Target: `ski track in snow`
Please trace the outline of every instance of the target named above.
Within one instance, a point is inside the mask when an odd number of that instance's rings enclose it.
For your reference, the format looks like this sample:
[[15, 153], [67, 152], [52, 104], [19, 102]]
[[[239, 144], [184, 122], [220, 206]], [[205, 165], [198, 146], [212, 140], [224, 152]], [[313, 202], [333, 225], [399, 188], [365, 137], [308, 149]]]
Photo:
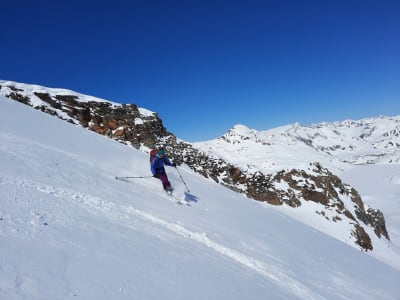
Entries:
[[[130, 206], [119, 205], [114, 202], [108, 201], [95, 196], [85, 194], [73, 190], [46, 185], [32, 181], [0, 178], [1, 184], [9, 184], [21, 186], [45, 193], [49, 194], [64, 201], [71, 201], [75, 204], [78, 204], [90, 213], [95, 214], [99, 212], [109, 220], [115, 223], [137, 230], [138, 225], [137, 220], [131, 218], [139, 218], [156, 226], [164, 230], [191, 240], [209, 248], [218, 253], [256, 272], [263, 277], [275, 283], [285, 290], [289, 290], [294, 295], [301, 299], [314, 300], [319, 300], [326, 299], [313, 291], [298, 281], [285, 274], [282, 270], [234, 250], [208, 238], [206, 232], [194, 232], [184, 227], [183, 225], [169, 222], [158, 217]], [[154, 230], [149, 233], [157, 235]]]

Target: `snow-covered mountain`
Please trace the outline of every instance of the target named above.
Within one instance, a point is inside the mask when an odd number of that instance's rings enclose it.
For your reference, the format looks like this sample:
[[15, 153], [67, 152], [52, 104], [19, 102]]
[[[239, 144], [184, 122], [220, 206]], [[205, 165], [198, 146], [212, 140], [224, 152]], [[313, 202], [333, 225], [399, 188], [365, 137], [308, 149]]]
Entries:
[[[398, 118], [379, 118], [385, 120], [376, 124], [371, 121], [348, 122], [303, 127], [298, 124], [261, 132], [239, 125], [219, 139], [202, 143], [190, 144], [178, 139], [163, 126], [162, 121], [155, 113], [132, 104], [124, 105], [63, 89], [56, 89], [7, 81], [0, 81], [0, 94], [62, 119], [68, 122], [91, 130], [145, 151], [156, 145], [163, 145], [178, 164], [186, 165], [200, 174], [250, 198], [276, 205], [283, 205], [282, 211], [295, 218], [340, 240], [367, 251], [373, 251], [375, 255], [383, 259], [396, 256], [397, 233], [395, 224], [392, 228], [386, 229], [385, 215], [374, 202], [364, 203], [363, 198], [352, 186], [343, 182], [341, 178], [344, 170], [350, 170], [355, 166], [349, 162], [370, 161], [370, 157], [379, 158], [380, 161], [398, 165], [398, 142], [392, 138], [398, 138]], [[381, 250], [388, 247], [395, 255], [385, 256]], [[307, 213], [307, 218], [298, 217]]]
[[242, 169], [252, 173], [258, 172], [271, 173], [285, 169], [297, 168], [306, 169], [310, 163], [317, 162], [337, 173], [345, 169], [351, 168], [355, 165], [372, 164], [400, 164], [400, 116], [390, 117], [382, 117], [372, 118], [355, 121], [347, 120], [342, 122], [324, 123], [308, 126], [302, 126], [298, 123], [264, 131], [258, 131], [238, 124], [218, 139], [194, 144], [211, 154], [222, 158], [238, 166]]
[[[288, 206], [272, 206], [252, 201], [183, 167], [179, 168], [191, 192], [186, 192], [178, 174], [172, 169], [167, 170], [178, 196], [189, 200], [190, 206], [177, 205], [162, 192], [160, 183], [152, 178], [133, 179], [126, 182], [115, 180], [114, 176], [142, 176], [148, 174], [148, 155], [100, 135], [34, 110], [19, 103], [0, 96], [0, 284], [0, 299], [100, 299], [305, 299], [400, 299], [398, 284], [400, 276], [399, 260], [389, 248], [384, 249], [387, 263], [374, 259], [374, 253], [360, 251], [288, 217], [284, 211]], [[306, 220], [313, 212], [296, 209]], [[399, 173], [392, 173], [390, 179], [393, 184], [397, 184]], [[336, 231], [345, 230], [339, 226]]]
[[[295, 174], [300, 180], [298, 186], [310, 185], [309, 180], [313, 164], [317, 162], [348, 184], [359, 186], [358, 190], [365, 206], [374, 207], [381, 209], [382, 198], [386, 198], [386, 203], [391, 203], [384, 213], [389, 228], [389, 235], [396, 240], [400, 239], [398, 229], [400, 224], [398, 215], [399, 209], [396, 204], [400, 190], [398, 179], [400, 172], [400, 116], [389, 117], [381, 116], [374, 118], [368, 118], [357, 121], [348, 120], [340, 122], [324, 123], [307, 126], [302, 126], [298, 123], [264, 131], [258, 131], [242, 125], [236, 125], [224, 135], [214, 140], [193, 144], [198, 148], [211, 156], [217, 157], [239, 168], [247, 174], [269, 174], [275, 176], [284, 170], [300, 169], [307, 170], [306, 174]], [[327, 232], [335, 232], [331, 229], [327, 229], [338, 215], [332, 215], [326, 204], [324, 210], [309, 201], [302, 201], [302, 206], [300, 210], [291, 210], [287, 213], [293, 217], [297, 216], [311, 226]], [[327, 223], [319, 222], [314, 216], [307, 219], [301, 217], [301, 210], [313, 210], [327, 219]], [[344, 205], [351, 208], [354, 201]], [[283, 184], [291, 183], [287, 180]], [[369, 193], [362, 193], [367, 189]], [[337, 238], [344, 240], [342, 236]]]
[[0, 80], [0, 95], [7, 97], [52, 115], [69, 122], [89, 129], [96, 132], [136, 147], [140, 147], [140, 145], [153, 145], [159, 137], [168, 136], [170, 135], [163, 126], [161, 119], [153, 112], [137, 106], [133, 104], [129, 105], [121, 104], [104, 99], [94, 97], [75, 92], [70, 90], [57, 88], [50, 88], [37, 85], [27, 84], [10, 81]]

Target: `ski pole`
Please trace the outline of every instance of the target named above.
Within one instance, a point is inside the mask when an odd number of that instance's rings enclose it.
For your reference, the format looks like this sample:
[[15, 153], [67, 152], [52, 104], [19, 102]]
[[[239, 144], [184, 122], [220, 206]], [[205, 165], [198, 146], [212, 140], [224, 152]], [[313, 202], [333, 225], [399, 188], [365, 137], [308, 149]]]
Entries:
[[176, 166], [175, 168], [177, 171], [180, 177], [180, 178], [185, 186], [186, 187], [186, 191], [189, 193], [190, 191], [181, 174], [178, 168]]
[[151, 178], [154, 176], [124, 176], [120, 177], [116, 176], [115, 179], [130, 179], [145, 178]]

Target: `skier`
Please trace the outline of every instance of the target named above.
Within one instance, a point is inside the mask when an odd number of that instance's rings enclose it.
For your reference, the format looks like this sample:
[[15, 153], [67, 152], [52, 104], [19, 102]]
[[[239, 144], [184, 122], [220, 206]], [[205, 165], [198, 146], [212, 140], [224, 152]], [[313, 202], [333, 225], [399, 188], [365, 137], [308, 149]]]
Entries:
[[163, 185], [163, 189], [169, 194], [172, 194], [173, 189], [168, 179], [164, 166], [165, 165], [173, 167], [177, 167], [175, 163], [171, 163], [169, 159], [167, 157], [164, 149], [159, 149], [156, 151], [151, 151], [154, 153], [153, 157], [151, 152], [150, 164], [151, 162], [151, 171], [153, 175], [153, 177], [160, 179]]

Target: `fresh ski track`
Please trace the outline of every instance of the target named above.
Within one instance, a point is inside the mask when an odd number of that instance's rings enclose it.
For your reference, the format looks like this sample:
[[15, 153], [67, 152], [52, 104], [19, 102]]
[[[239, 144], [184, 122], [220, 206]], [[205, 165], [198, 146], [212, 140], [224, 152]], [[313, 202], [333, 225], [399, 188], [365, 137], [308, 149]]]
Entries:
[[[15, 185], [27, 189], [34, 190], [51, 195], [63, 201], [68, 201], [80, 207], [93, 214], [100, 214], [112, 222], [134, 230], [144, 230], [146, 233], [161, 237], [167, 232], [189, 239], [206, 247], [243, 266], [256, 272], [267, 280], [274, 282], [300, 299], [311, 300], [321, 300], [326, 299], [308, 288], [301, 283], [286, 274], [280, 269], [264, 262], [245, 255], [239, 252], [209, 238], [205, 232], [199, 232], [191, 231], [182, 224], [169, 222], [149, 213], [135, 208], [131, 206], [120, 205], [108, 200], [69, 189], [59, 188], [28, 180], [24, 180], [4, 178], [0, 178], [0, 184]], [[137, 222], [137, 217], [149, 224], [154, 226], [145, 225], [141, 222]]]

